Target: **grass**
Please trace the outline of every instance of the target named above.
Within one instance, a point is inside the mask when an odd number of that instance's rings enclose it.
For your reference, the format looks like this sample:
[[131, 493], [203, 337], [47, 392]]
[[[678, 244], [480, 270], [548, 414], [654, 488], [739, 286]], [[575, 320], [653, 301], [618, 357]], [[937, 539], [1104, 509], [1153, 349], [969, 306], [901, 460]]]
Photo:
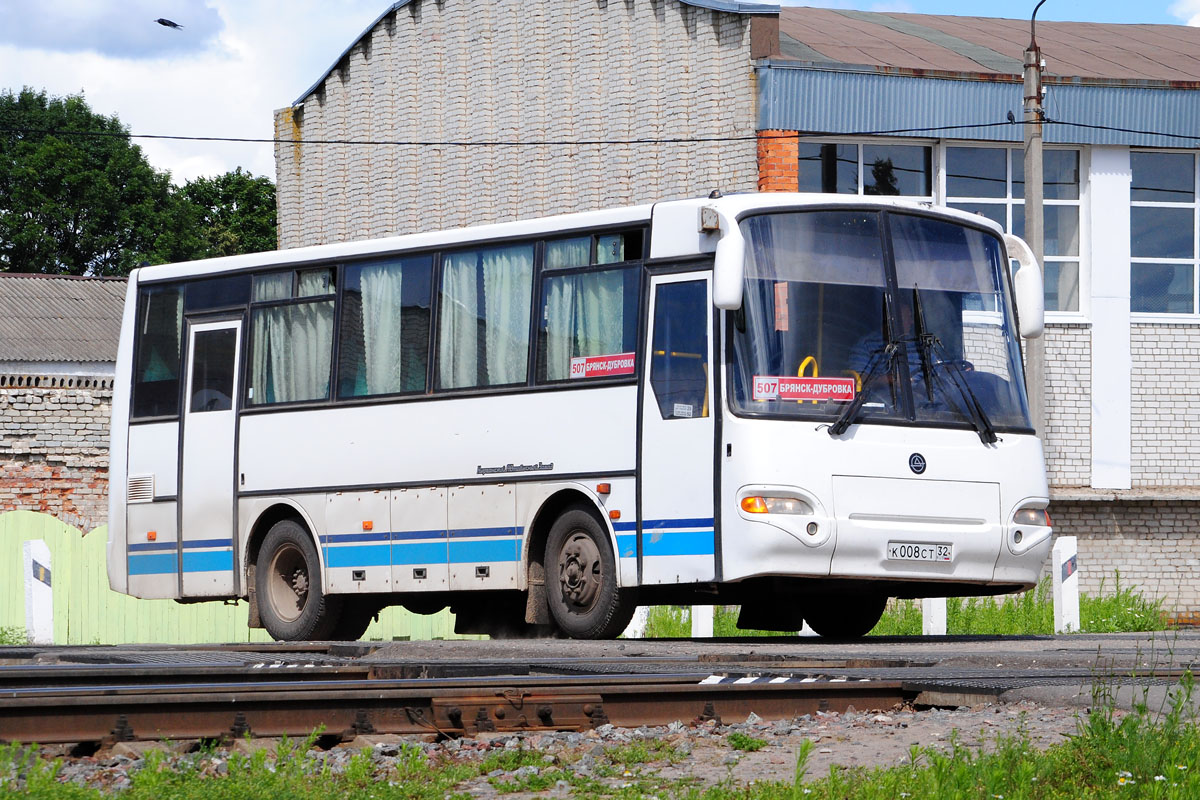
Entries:
[[29, 644], [29, 639], [24, 629], [19, 627], [0, 627], [0, 646], [25, 645]]
[[[1050, 578], [1046, 577], [1035, 588], [1024, 593], [999, 597], [952, 598], [947, 603], [947, 632], [952, 635], [1032, 635], [1053, 633], [1053, 609]], [[1161, 600], [1148, 598], [1129, 586], [1123, 585], [1117, 572], [1111, 592], [1106, 592], [1104, 580], [1097, 596], [1081, 594], [1080, 603], [1081, 628], [1084, 632], [1099, 633], [1165, 630], [1166, 617]], [[870, 635], [881, 636], [916, 636], [922, 633], [921, 602], [912, 600], [893, 601]], [[650, 609], [645, 638], [688, 638], [691, 634], [689, 609], [678, 606], [657, 606]], [[714, 635], [718, 637], [786, 636], [790, 633], [738, 629], [736, 625], [739, 609], [735, 606], [717, 606], [714, 616]]]
[[756, 738], [740, 732], [736, 731], [729, 734], [726, 739], [731, 748], [741, 751], [752, 752], [758, 751], [767, 744], [766, 740]]

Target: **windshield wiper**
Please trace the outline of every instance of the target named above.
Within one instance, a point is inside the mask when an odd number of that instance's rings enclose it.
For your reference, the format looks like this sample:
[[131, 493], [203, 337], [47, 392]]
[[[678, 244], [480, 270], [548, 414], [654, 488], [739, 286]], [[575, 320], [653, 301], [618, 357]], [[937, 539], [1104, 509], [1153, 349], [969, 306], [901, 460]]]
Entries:
[[[958, 362], [948, 358], [944, 347], [938, 338], [925, 330], [923, 308], [918, 289], [914, 285], [913, 294], [914, 322], [916, 343], [919, 349], [922, 370], [929, 402], [933, 403], [933, 382], [937, 383], [939, 389], [953, 404], [959, 413], [964, 413], [944, 386], [934, 367], [944, 367], [949, 374], [965, 405], [965, 414], [971, 421], [984, 445], [991, 444], [999, 440], [982, 405], [970, 387]], [[940, 359], [934, 363], [932, 356], [935, 349]]]
[[[884, 343], [872, 352], [872, 356], [858, 392], [855, 397], [828, 429], [829, 435], [833, 437], [843, 434], [855, 420], [865, 401], [874, 382], [882, 375], [890, 373], [895, 359], [899, 351], [899, 342], [895, 339], [891, 325], [890, 304], [889, 296], [885, 293], [883, 297], [881, 330]], [[893, 386], [893, 404], [895, 402]]]

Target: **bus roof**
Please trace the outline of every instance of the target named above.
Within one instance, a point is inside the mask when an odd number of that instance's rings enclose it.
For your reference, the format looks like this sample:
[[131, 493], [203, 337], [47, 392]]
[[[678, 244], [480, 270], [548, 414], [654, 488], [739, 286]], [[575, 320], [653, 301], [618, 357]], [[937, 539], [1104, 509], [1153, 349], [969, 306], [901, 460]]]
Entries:
[[701, 207], [715, 207], [724, 219], [735, 220], [749, 213], [823, 206], [894, 208], [932, 213], [991, 229], [999, 235], [1003, 233], [999, 226], [979, 215], [917, 201], [888, 197], [807, 193], [767, 193], [747, 192], [714, 197], [663, 201], [657, 203], [412, 234], [143, 267], [130, 274], [137, 282], [169, 280], [267, 268], [297, 266], [410, 251], [462, 246], [477, 242], [567, 234], [572, 231], [651, 222], [655, 228], [650, 251], [651, 259], [685, 257], [714, 252], [719, 235], [702, 232], [698, 223]]

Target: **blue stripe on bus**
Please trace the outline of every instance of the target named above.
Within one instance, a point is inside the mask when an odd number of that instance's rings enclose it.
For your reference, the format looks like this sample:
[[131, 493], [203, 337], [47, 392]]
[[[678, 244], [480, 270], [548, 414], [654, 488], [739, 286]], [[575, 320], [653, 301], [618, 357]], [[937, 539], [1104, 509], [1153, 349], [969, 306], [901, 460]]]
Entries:
[[451, 538], [480, 537], [509, 537], [517, 535], [518, 529], [514, 527], [494, 527], [491, 528], [453, 529], [447, 532]]
[[449, 563], [470, 563], [515, 561], [517, 554], [517, 543], [509, 538], [508, 540], [469, 541], [451, 541], [449, 545]]
[[715, 538], [713, 529], [705, 530], [679, 531], [657, 531], [653, 533], [642, 533], [643, 556], [715, 555], [714, 542]]
[[183, 569], [184, 573], [193, 572], [211, 572], [218, 571], [233, 572], [233, 556], [232, 549], [193, 553], [186, 551], [183, 555]]
[[169, 553], [145, 555], [130, 555], [128, 559], [128, 570], [130, 575], [174, 574], [178, 572], [177, 565], [177, 556], [175, 552]]
[[691, 528], [697, 528], [706, 527], [711, 528], [714, 524], [714, 517], [703, 518], [667, 519], [647, 520], [643, 521], [642, 527], [643, 531], [652, 529]]
[[618, 557], [623, 558], [632, 557], [636, 556], [636, 533], [630, 533], [628, 534], [617, 534]]
[[[184, 540], [183, 545], [184, 549], [223, 548], [232, 548], [233, 544], [232, 539], [207, 539], [203, 540]], [[163, 542], [150, 542], [131, 544], [127, 547], [130, 553], [138, 552], [174, 550], [179, 546], [177, 541], [165, 541]]]
[[[201, 552], [184, 552], [183, 557], [183, 573], [195, 572], [233, 571], [233, 555], [231, 546], [224, 549]], [[177, 553], [131, 554], [128, 559], [129, 575], [151, 575], [174, 574], [179, 571]]]
[[426, 530], [422, 531], [413, 531], [391, 532], [391, 541], [415, 540], [446, 539], [448, 536], [448, 531], [444, 530]]
[[338, 547], [326, 547], [326, 566], [331, 568], [377, 566], [387, 566], [391, 564], [391, 545], [378, 545]]
[[162, 542], [151, 542], [132, 544], [127, 547], [130, 553], [151, 551], [172, 550], [176, 550], [178, 545], [176, 541], [166, 541]]
[[376, 533], [366, 532], [362, 533], [332, 534], [321, 535], [322, 544], [342, 544], [359, 542], [378, 541], [388, 541], [392, 535], [388, 532]]
[[637, 523], [633, 521], [628, 522], [613, 522], [613, 529], [618, 532], [625, 531], [632, 531], [636, 530]]
[[416, 543], [393, 544], [391, 550], [391, 564], [398, 566], [407, 565], [440, 564], [444, 565], [448, 562], [447, 547], [446, 542], [418, 542]]

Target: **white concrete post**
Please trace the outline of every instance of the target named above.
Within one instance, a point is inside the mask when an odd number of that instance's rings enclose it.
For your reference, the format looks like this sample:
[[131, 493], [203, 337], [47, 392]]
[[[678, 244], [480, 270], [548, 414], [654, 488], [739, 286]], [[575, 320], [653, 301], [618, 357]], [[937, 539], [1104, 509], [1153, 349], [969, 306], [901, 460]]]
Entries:
[[714, 629], [714, 606], [709, 605], [691, 607], [691, 634], [692, 638], [712, 638]]
[[644, 638], [648, 622], [649, 606], [638, 606], [633, 615], [632, 619], [623, 633], [622, 637], [628, 639], [639, 639]]
[[1055, 633], [1079, 632], [1081, 628], [1080, 624], [1077, 545], [1076, 536], [1062, 536], [1057, 539], [1052, 550], [1052, 575]]
[[50, 551], [44, 540], [26, 540], [23, 544], [24, 567], [26, 634], [33, 644], [53, 644], [53, 604], [51, 584]]
[[930, 636], [934, 635], [943, 636], [947, 634], [947, 611], [946, 598], [922, 598], [922, 610], [923, 620], [922, 631], [923, 635]]

